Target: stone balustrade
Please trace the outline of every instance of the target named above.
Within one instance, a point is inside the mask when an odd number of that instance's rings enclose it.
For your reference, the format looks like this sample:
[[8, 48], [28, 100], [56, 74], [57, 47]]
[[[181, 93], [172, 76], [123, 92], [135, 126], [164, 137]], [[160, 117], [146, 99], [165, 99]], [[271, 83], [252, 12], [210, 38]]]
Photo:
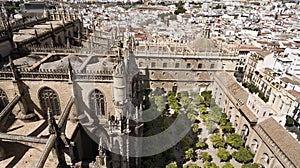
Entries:
[[[33, 70], [25, 68], [20, 68], [22, 69], [17, 69], [17, 77], [22, 80], [60, 80], [65, 81], [70, 80], [71, 77], [74, 80], [95, 81], [112, 81], [113, 79], [113, 71], [85, 71], [73, 70], [70, 74], [69, 70], [59, 69], [53, 70], [55, 69], [49, 69]], [[10, 68], [0, 69], [0, 80], [3, 79], [1, 80], [13, 79], [14, 77], [13, 72]]]

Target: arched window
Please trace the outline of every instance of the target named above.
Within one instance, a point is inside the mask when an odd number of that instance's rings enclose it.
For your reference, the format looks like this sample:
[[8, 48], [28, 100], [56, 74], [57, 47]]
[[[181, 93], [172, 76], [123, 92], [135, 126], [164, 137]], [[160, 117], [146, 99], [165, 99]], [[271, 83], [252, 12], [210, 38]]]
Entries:
[[0, 112], [3, 110], [8, 103], [8, 99], [6, 94], [1, 88], [0, 91]]
[[246, 141], [249, 134], [249, 127], [245, 124], [244, 123], [242, 130], [241, 135], [242, 133], [243, 140]]
[[95, 112], [97, 116], [104, 117], [105, 117], [105, 98], [101, 91], [100, 91], [96, 89], [90, 94], [89, 98], [90, 100], [89, 104], [90, 102], [90, 109], [94, 112]]
[[235, 118], [235, 127], [238, 127], [239, 117], [239, 115], [236, 115]]
[[44, 113], [44, 117], [46, 118], [47, 116], [47, 112], [48, 108], [52, 111], [53, 115], [60, 115], [60, 107], [59, 98], [56, 92], [50, 88], [48, 87], [43, 87], [39, 92], [39, 98], [41, 106], [42, 109]]
[[266, 168], [269, 168], [270, 159], [268, 155], [269, 154], [264, 153], [262, 156], [261, 161], [262, 165]]
[[251, 144], [252, 148], [252, 150], [255, 154], [258, 149], [259, 145], [257, 140], [255, 139], [253, 139]]

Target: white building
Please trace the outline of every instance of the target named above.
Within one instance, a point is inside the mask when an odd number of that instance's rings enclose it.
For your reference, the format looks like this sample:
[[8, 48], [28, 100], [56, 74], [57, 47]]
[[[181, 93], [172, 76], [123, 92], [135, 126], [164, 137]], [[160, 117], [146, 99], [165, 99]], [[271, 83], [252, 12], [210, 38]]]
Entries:
[[289, 68], [288, 72], [295, 75], [300, 78], [300, 50], [298, 49], [296, 49], [286, 48], [284, 52], [292, 62]]

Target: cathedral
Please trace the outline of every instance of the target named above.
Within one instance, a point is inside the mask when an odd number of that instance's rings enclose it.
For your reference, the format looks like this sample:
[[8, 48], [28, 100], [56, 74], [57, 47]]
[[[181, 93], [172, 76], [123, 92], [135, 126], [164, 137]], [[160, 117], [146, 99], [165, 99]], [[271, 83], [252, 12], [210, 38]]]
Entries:
[[[108, 52], [102, 53], [96, 53], [81, 47], [83, 32], [82, 22], [79, 15], [68, 13], [48, 12], [43, 19], [28, 22], [26, 27], [14, 27], [9, 29], [11, 36], [4, 34], [1, 42], [2, 60], [2, 67], [0, 71], [1, 114], [0, 156], [4, 166], [18, 167], [25, 162], [26, 167], [47, 167], [58, 166], [62, 167], [78, 165], [84, 167], [139, 167], [139, 158], [129, 156], [139, 156], [132, 149], [137, 149], [136, 143], [129, 142], [128, 136], [139, 136], [141, 132], [141, 124], [133, 120], [138, 116], [140, 105], [138, 83], [138, 70], [133, 57], [133, 40], [129, 38], [125, 40], [114, 40]], [[27, 149], [19, 153], [13, 153], [12, 149], [18, 147]], [[39, 149], [31, 155], [29, 148]], [[11, 155], [19, 156], [12, 160], [8, 159]], [[31, 28], [27, 27], [30, 23]]]
[[198, 93], [211, 88], [213, 73], [221, 71], [233, 71], [237, 60], [236, 55], [221, 55], [215, 43], [207, 38], [202, 38], [188, 46], [184, 44], [172, 43], [157, 44], [149, 42], [139, 43], [126, 33], [130, 28], [120, 32], [113, 30], [109, 33], [94, 28], [92, 33], [85, 32], [82, 21], [82, 16], [64, 10], [50, 12], [45, 10], [42, 18], [31, 20], [25, 20], [20, 23], [13, 23], [3, 21], [0, 45], [1, 56], [0, 83], [0, 117], [1, 121], [0, 146], [0, 166], [17, 167], [24, 165], [30, 167], [63, 167], [70, 166], [93, 167], [139, 167], [142, 142], [136, 141], [129, 138], [143, 136], [143, 123], [139, 120], [142, 115], [142, 103], [144, 90], [150, 88], [163, 88], [167, 90], [179, 91], [192, 89]]

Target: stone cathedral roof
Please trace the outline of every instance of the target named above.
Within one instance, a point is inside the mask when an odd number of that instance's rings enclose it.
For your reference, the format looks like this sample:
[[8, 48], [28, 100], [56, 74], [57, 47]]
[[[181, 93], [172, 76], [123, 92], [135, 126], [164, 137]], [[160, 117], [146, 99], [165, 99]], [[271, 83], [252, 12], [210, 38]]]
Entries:
[[66, 57], [65, 57], [59, 60], [51, 62], [44, 63], [40, 65], [40, 69], [45, 69], [62, 70], [67, 70], [69, 65], [69, 60], [70, 62], [70, 63], [73, 69], [79, 68], [82, 63], [82, 61], [79, 57], [73, 56], [68, 56]]
[[205, 51], [209, 52], [213, 51], [211, 52], [217, 52], [218, 50], [216, 46], [213, 42], [212, 40], [204, 38], [197, 38], [197, 39], [190, 43], [189, 46], [190, 47], [197, 51], [201, 52], [205, 52]]

